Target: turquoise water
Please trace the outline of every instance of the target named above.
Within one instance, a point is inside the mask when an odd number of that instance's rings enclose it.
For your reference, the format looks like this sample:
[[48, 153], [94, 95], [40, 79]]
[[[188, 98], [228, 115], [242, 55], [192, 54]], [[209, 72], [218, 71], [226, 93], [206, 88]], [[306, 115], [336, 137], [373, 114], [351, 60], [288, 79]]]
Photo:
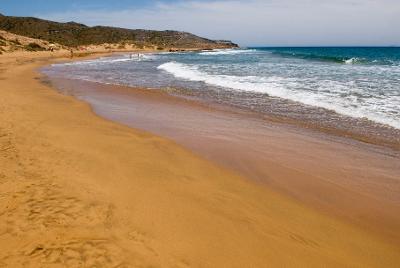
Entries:
[[271, 52], [276, 55], [284, 57], [290, 57], [308, 60], [321, 61], [337, 63], [348, 63], [346, 64], [354, 63], [370, 65], [395, 65], [399, 66], [400, 62], [400, 48], [390, 47], [319, 47], [309, 48], [305, 47], [291, 48], [257, 48], [257, 50]]
[[305, 120], [316, 124], [344, 128], [359, 128], [365, 135], [371, 130], [371, 126], [392, 129], [397, 133], [400, 128], [400, 48], [366, 48], [323, 47], [319, 48], [254, 48], [178, 53], [160, 53], [144, 55], [121, 55], [94, 60], [54, 65], [45, 72], [54, 75], [61, 74], [70, 78], [80, 79], [105, 83], [147, 87], [157, 89], [167, 88], [174, 89], [177, 93], [268, 114]]

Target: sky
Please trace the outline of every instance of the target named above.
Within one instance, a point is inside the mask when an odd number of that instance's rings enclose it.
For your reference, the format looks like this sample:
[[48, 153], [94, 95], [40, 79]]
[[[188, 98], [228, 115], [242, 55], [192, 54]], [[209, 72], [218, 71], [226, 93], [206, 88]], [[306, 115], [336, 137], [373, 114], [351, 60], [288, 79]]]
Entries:
[[400, 0], [246, 0], [161, 0], [157, 1], [133, 0], [89, 0], [85, 1], [69, 0], [0, 0], [0, 13], [12, 16], [33, 16], [63, 22], [74, 21], [86, 24], [90, 26], [103, 25], [122, 27], [135, 29], [174, 30], [187, 31], [205, 37], [213, 39], [229, 39], [243, 46], [372, 46], [400, 46]]

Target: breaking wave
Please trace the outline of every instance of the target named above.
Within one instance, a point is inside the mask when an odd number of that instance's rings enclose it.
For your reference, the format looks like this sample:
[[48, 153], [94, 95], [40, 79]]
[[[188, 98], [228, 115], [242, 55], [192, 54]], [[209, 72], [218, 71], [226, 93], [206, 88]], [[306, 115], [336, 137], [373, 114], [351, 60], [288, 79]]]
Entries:
[[232, 55], [237, 54], [250, 53], [256, 51], [252, 49], [219, 49], [217, 50], [207, 51], [201, 52], [198, 54], [203, 55], [211, 56], [224, 55]]
[[[159, 65], [158, 69], [163, 70], [171, 74], [176, 78], [205, 83], [209, 85], [225, 88], [225, 89], [264, 93], [270, 96], [282, 98], [317, 107], [328, 109], [347, 116], [359, 118], [367, 118], [373, 121], [391, 126], [400, 129], [400, 120], [385, 116], [385, 111], [375, 111], [372, 107], [382, 106], [379, 98], [370, 99], [368, 103], [361, 104], [355, 100], [351, 94], [346, 98], [339, 92], [344, 92], [348, 91], [347, 85], [340, 84], [334, 81], [320, 81], [318, 86], [321, 90], [317, 92], [306, 90], [293, 90], [293, 87], [300, 88], [304, 82], [300, 79], [287, 78], [276, 76], [267, 77], [212, 74], [202, 71], [198, 66], [174, 62], [169, 62]], [[400, 106], [400, 98], [393, 97], [389, 101], [396, 103]], [[388, 99], [383, 100], [388, 101]]]

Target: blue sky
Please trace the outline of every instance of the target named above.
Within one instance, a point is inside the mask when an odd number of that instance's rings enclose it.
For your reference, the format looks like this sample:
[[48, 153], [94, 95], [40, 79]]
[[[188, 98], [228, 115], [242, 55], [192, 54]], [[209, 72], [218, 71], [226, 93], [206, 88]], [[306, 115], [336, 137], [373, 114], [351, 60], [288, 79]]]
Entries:
[[275, 46], [287, 46], [296, 45], [300, 46], [347, 45], [353, 46], [362, 45], [400, 45], [400, 0], [240, 0], [161, 0], [157, 1], [131, 0], [89, 0], [85, 1], [71, 0], [0, 0], [0, 13], [17, 16], [34, 16], [57, 21], [74, 21], [84, 23], [88, 25], [106, 25], [131, 28], [140, 28], [162, 30], [170, 29], [187, 31], [206, 37], [214, 39], [229, 39], [245, 46], [262, 45]]
[[[1, 0], [0, 11], [8, 15], [21, 16], [30, 16], [34, 14], [42, 14], [66, 11], [87, 9], [96, 9], [119, 10], [124, 8], [139, 7], [143, 7], [151, 5], [153, 1], [138, 0], [134, 1], [130, 0], [121, 0], [115, 1], [111, 0], [107, 1], [95, 0], [84, 0], [86, 1], [78, 0], [52, 0], [54, 1], [46, 0]], [[165, 1], [168, 2], [174, 2], [172, 1]]]

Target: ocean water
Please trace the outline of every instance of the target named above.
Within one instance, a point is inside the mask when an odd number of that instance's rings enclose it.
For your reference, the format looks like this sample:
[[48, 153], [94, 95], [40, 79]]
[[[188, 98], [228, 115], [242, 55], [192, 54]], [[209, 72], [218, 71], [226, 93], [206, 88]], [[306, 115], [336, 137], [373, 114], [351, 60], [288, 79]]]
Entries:
[[167, 89], [174, 94], [225, 104], [275, 116], [291, 118], [326, 127], [337, 127], [341, 129], [354, 129], [367, 136], [371, 131], [378, 135], [398, 136], [400, 128], [400, 48], [370, 48], [320, 47], [318, 48], [253, 48], [177, 53], [161, 53], [141, 55], [121, 55], [86, 61], [53, 65], [43, 71], [47, 74], [104, 83], [145, 87], [160, 90]]

